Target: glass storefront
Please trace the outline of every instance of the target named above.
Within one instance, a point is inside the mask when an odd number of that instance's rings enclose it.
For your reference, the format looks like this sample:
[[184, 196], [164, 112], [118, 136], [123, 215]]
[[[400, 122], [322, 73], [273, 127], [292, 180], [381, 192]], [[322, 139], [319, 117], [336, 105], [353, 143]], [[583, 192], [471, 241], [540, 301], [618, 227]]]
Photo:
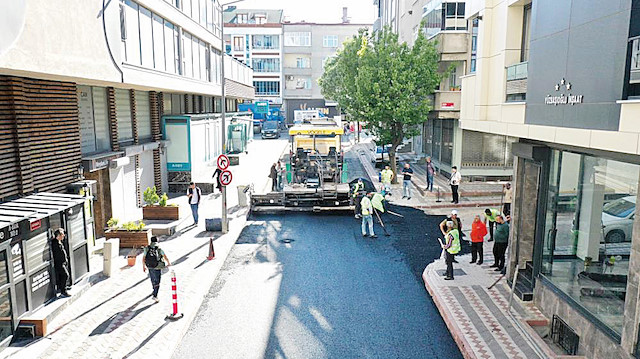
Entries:
[[551, 154], [541, 272], [549, 281], [618, 334], [622, 332], [624, 309], [634, 217], [640, 171], [639, 165], [564, 151], [553, 150]]

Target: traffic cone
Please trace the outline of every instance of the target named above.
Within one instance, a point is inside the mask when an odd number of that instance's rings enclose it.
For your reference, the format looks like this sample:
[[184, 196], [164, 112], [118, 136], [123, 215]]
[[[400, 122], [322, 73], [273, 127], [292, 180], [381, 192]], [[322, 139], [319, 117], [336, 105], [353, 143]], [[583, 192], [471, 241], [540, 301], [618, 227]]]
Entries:
[[207, 259], [210, 260], [215, 259], [215, 254], [213, 242], [213, 238], [212, 237], [210, 238], [209, 253]]

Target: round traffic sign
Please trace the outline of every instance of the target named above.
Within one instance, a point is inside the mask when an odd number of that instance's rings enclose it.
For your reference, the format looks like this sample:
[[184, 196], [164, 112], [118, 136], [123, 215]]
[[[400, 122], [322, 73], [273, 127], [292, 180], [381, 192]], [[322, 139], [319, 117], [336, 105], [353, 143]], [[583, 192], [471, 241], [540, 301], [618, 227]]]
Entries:
[[222, 154], [218, 156], [217, 160], [217, 164], [218, 168], [222, 170], [226, 170], [229, 166], [230, 161], [229, 160], [228, 156]]
[[230, 184], [232, 180], [232, 174], [230, 171], [226, 170], [224, 170], [220, 175], [220, 183], [224, 186], [226, 186]]

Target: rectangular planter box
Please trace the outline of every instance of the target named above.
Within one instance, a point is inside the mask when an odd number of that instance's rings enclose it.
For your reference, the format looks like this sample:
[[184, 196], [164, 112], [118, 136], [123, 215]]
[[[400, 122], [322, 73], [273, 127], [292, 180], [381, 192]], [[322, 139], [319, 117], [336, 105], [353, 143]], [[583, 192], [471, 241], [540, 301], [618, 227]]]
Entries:
[[155, 206], [143, 206], [143, 220], [179, 220], [179, 206]]
[[105, 234], [105, 239], [116, 238], [120, 238], [120, 248], [130, 248], [148, 246], [150, 242], [151, 234], [151, 229], [147, 229], [143, 231], [132, 232], [124, 230], [108, 230]]

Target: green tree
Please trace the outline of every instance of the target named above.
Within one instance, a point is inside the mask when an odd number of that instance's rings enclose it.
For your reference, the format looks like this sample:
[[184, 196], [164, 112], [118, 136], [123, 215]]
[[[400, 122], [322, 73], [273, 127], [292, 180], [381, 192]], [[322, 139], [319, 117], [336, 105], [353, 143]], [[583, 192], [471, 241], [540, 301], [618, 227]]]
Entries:
[[428, 40], [420, 32], [413, 46], [398, 42], [398, 36], [386, 27], [371, 37], [366, 30], [361, 30], [358, 36], [347, 42], [337, 56], [327, 62], [324, 74], [319, 82], [324, 96], [337, 102], [343, 110], [355, 120], [360, 120], [364, 125], [377, 139], [379, 145], [390, 145], [389, 154], [393, 171], [397, 174], [396, 152], [403, 140], [419, 134], [419, 126], [427, 121], [427, 116], [432, 107], [429, 98], [446, 74], [439, 71], [439, 55], [434, 42]]

